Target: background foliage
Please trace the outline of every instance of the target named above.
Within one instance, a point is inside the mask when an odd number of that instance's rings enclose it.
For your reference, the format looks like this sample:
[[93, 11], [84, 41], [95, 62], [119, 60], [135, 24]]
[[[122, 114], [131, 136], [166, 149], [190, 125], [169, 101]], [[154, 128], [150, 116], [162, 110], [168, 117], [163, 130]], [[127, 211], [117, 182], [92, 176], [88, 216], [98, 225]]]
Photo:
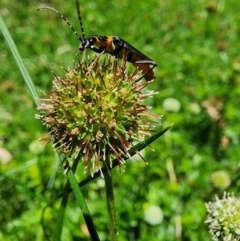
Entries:
[[[129, 1], [123, 0], [109, 1], [97, 0], [95, 1], [80, 1], [84, 27], [87, 37], [92, 34], [120, 36], [157, 62], [156, 79], [151, 87], [160, 93], [148, 103], [153, 106], [153, 112], [163, 115], [163, 127], [174, 122], [174, 127], [152, 145], [154, 152], [147, 148], [145, 156], [149, 165], [141, 161], [128, 161], [125, 174], [113, 170], [119, 230], [119, 240], [156, 241], [188, 240], [205, 241], [211, 240], [204, 222], [206, 213], [204, 202], [212, 200], [215, 194], [220, 194], [225, 190], [239, 194], [239, 164], [240, 150], [239, 146], [240, 92], [240, 27], [239, 2], [234, 0], [205, 1], [200, 0], [192, 1], [179, 0], [167, 1]], [[0, 37], [0, 98], [1, 102], [0, 109], [0, 240], [51, 240], [52, 231], [55, 227], [60, 200], [58, 197], [65, 182], [66, 178], [51, 145], [43, 146], [37, 141], [47, 131], [34, 116], [37, 112], [12, 56], [1, 34]], [[65, 73], [59, 66], [72, 67], [79, 43], [76, 37], [62, 20], [52, 12], [35, 10], [43, 4], [37, 1], [13, 1], [1, 0], [0, 13], [9, 29], [17, 45], [31, 76], [39, 90], [50, 90], [53, 77], [51, 71], [61, 76]], [[99, 179], [83, 188], [101, 240], [108, 240], [107, 218], [103, 180]], [[62, 240], [89, 240], [80, 210], [76, 207], [74, 196], [70, 198], [66, 214]], [[52, 0], [45, 3], [56, 8], [66, 16], [76, 29], [79, 29], [75, 5], [75, 1], [60, 1]], [[146, 222], [144, 212], [153, 205], [161, 207], [163, 214], [163, 221], [157, 225], [152, 225]], [[86, 176], [80, 166], [77, 175], [78, 181]], [[220, 184], [215, 179], [220, 170]]]

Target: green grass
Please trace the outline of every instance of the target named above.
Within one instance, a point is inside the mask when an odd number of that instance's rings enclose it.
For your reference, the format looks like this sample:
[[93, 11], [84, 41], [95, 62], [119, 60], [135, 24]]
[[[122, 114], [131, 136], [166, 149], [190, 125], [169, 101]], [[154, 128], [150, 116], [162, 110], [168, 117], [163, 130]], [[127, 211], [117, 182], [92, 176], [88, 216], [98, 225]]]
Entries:
[[[151, 87], [160, 93], [152, 99], [153, 112], [163, 115], [163, 127], [174, 122], [174, 127], [151, 146], [156, 150], [146, 149], [147, 166], [143, 161], [135, 162], [127, 162], [126, 173], [113, 172], [113, 176], [120, 241], [130, 240], [149, 241], [163, 240], [167, 241], [178, 240], [211, 241], [204, 223], [205, 211], [204, 202], [212, 200], [215, 194], [220, 194], [225, 190], [239, 194], [239, 156], [240, 83], [239, 2], [234, 0], [224, 1], [159, 1], [153, 0], [141, 2], [137, 1], [98, 1], [80, 1], [83, 21], [86, 36], [93, 34], [119, 36], [157, 62], [156, 79]], [[62, 168], [50, 144], [43, 147], [37, 140], [45, 134], [46, 130], [34, 116], [37, 112], [31, 97], [5, 41], [0, 34], [0, 104], [0, 145], [11, 153], [12, 158], [7, 164], [0, 163], [0, 240], [50, 240], [55, 227], [60, 201], [58, 197], [66, 181]], [[2, 0], [0, 7], [0, 14], [8, 27], [37, 89], [46, 91], [51, 89], [53, 77], [51, 71], [61, 76], [65, 73], [60, 67], [72, 67], [80, 43], [64, 22], [53, 12], [35, 10], [41, 5], [36, 1], [12, 1]], [[101, 185], [103, 180], [98, 179], [82, 188], [94, 219], [101, 241], [108, 240], [107, 217], [104, 189]], [[74, 198], [71, 196], [67, 207], [62, 240], [89, 240], [84, 232], [85, 224]], [[79, 25], [74, 1], [70, 2], [53, 0], [49, 5], [57, 9], [65, 15], [75, 28], [79, 30]], [[160, 206], [164, 214], [163, 222], [156, 226], [145, 223], [144, 212], [147, 207], [152, 205]], [[225, 189], [218, 189], [211, 181], [211, 174], [219, 169], [227, 172], [231, 180], [230, 186]], [[163, 101], [170, 97], [175, 98], [181, 105], [180, 111], [172, 112], [163, 107]], [[181, 230], [180, 237], [175, 237], [176, 220], [180, 220]], [[76, 175], [79, 182], [86, 176], [80, 166]]]

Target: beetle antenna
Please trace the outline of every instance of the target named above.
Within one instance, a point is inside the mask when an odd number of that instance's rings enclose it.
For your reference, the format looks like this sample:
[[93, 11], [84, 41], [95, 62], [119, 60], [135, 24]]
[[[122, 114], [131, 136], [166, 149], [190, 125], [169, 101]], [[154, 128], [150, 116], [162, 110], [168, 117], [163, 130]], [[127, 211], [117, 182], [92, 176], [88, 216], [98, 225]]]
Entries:
[[45, 7], [41, 7], [36, 10], [48, 10], [52, 11], [56, 13], [67, 23], [70, 28], [74, 33], [81, 43], [83, 41], [82, 39], [78, 34], [74, 28], [70, 23], [64, 16], [63, 14], [62, 14], [57, 10], [51, 7], [47, 7], [47, 6]]
[[85, 37], [85, 33], [83, 25], [81, 16], [80, 7], [79, 1], [76, 1], [77, 12], [80, 26], [82, 34], [82, 38], [84, 41]]

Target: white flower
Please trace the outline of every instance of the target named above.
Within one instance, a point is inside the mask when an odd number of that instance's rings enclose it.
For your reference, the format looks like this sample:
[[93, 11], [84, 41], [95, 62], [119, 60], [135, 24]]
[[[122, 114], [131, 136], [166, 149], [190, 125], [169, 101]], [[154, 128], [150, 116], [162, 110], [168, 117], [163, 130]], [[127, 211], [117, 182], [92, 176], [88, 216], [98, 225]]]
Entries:
[[208, 212], [208, 216], [205, 222], [209, 224], [209, 231], [214, 241], [240, 241], [240, 235], [239, 237], [240, 231], [240, 199], [235, 197], [234, 194], [230, 194], [225, 192], [222, 199], [220, 199], [216, 196], [216, 202], [210, 202], [205, 204]]
[[151, 206], [145, 210], [144, 217], [145, 215], [145, 221], [151, 225], [157, 225], [161, 223], [163, 219], [163, 213], [160, 207], [153, 205]]
[[180, 102], [177, 99], [173, 98], [166, 98], [163, 102], [163, 108], [167, 111], [178, 112], [180, 110], [181, 106]]

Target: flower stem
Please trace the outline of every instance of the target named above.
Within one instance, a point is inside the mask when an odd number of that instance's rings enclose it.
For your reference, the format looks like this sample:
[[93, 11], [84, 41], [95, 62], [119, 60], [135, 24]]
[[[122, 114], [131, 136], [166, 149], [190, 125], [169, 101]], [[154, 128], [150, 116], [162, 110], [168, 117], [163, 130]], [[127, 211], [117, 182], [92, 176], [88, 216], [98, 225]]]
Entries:
[[116, 241], [118, 240], [117, 236], [117, 232], [116, 215], [115, 208], [114, 197], [112, 181], [112, 175], [111, 177], [110, 173], [106, 173], [104, 176], [105, 181], [106, 195], [107, 204], [109, 220], [109, 224], [110, 238], [111, 241]]

